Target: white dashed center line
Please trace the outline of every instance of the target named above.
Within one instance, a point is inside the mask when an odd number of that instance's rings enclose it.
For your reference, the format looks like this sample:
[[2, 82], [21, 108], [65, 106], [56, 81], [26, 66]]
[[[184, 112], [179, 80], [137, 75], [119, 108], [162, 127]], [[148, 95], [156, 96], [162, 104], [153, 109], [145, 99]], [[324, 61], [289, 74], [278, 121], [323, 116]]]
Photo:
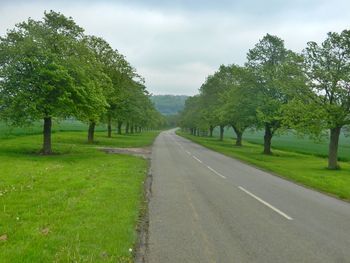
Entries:
[[193, 158], [199, 162], [202, 163], [202, 161], [195, 156], [192, 155]]
[[225, 179], [226, 179], [226, 177], [215, 170], [209, 166], [207, 166], [208, 169], [212, 171], [212, 172]]
[[[293, 220], [293, 218], [283, 212], [257, 196], [247, 190], [241, 186], [238, 186], [239, 189], [252, 197], [258, 201], [271, 209], [285, 218], [289, 220]], [[186, 153], [194, 158], [195, 160], [204, 165], [211, 171], [217, 175], [224, 179], [226, 179], [226, 176], [223, 175], [218, 172], [214, 169], [209, 166], [205, 165], [200, 159], [193, 155], [189, 151], [185, 150]], [[184, 150], [183, 146], [178, 142], [176, 140], [172, 138], [175, 143], [177, 144]]]
[[200, 159], [193, 155], [187, 150], [185, 150], [183, 146], [172, 138], [174, 142], [180, 146], [188, 155], [192, 156], [195, 160], [204, 165], [211, 171], [217, 175], [224, 179], [226, 179], [226, 176], [223, 175], [218, 172], [209, 166], [208, 166], [201, 161]]
[[293, 220], [293, 218], [289, 216], [275, 207], [258, 197], [247, 190], [240, 186], [238, 188], [244, 192], [257, 200], [263, 204], [279, 214], [289, 220]]

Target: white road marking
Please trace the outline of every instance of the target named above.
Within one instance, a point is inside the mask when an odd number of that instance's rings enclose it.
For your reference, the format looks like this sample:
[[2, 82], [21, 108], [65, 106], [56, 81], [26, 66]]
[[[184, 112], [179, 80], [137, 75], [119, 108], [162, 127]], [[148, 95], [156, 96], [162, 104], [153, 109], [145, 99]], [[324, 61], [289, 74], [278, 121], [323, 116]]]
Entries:
[[190, 152], [186, 150], [186, 153], [190, 155], [192, 154]]
[[207, 166], [207, 168], [219, 176], [225, 179], [226, 179], [226, 177], [215, 170], [209, 166]]
[[242, 187], [243, 186], [239, 186], [238, 188], [249, 195], [257, 200], [263, 204], [279, 214], [289, 220], [293, 220], [294, 219], [283, 212], [276, 208], [270, 204], [266, 202], [260, 198], [250, 192]]
[[179, 146], [181, 146], [181, 144], [175, 140], [173, 141]]
[[199, 162], [202, 163], [202, 161], [196, 157], [197, 156], [192, 155], [193, 158]]
[[172, 137], [171, 138], [172, 141], [183, 149], [183, 147], [177, 140]]

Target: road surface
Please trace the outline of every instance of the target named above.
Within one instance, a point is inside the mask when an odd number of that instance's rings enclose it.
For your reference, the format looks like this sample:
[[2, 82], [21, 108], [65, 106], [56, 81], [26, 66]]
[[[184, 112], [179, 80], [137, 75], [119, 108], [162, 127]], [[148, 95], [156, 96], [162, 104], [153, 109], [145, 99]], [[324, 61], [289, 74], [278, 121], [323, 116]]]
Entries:
[[149, 205], [149, 244], [146, 258], [148, 263], [221, 262], [309, 262], [350, 262], [350, 204], [302, 187], [205, 148], [178, 136], [172, 130], [161, 133], [155, 142], [152, 155], [152, 172], [153, 176], [152, 195]]

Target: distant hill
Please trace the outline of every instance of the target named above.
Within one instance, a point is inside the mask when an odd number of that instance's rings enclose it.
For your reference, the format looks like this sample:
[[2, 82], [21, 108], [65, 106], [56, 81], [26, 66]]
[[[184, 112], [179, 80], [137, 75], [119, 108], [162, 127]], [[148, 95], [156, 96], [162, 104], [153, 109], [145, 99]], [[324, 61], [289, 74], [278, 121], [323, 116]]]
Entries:
[[182, 110], [183, 110], [185, 101], [189, 97], [185, 95], [153, 95], [152, 94], [151, 99], [155, 105], [155, 106], [159, 112], [160, 112], [164, 115], [172, 115], [176, 114]]

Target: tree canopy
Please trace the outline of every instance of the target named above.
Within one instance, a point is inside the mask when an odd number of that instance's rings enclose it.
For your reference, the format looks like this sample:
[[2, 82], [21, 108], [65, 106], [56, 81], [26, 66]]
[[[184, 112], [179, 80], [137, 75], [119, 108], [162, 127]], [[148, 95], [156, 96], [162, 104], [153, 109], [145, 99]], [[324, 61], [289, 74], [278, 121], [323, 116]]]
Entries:
[[243, 133], [247, 128], [264, 129], [264, 154], [272, 154], [271, 143], [273, 136], [276, 132], [290, 130], [314, 137], [318, 137], [329, 129], [329, 142], [328, 169], [338, 169], [337, 158], [338, 142], [341, 129], [350, 124], [350, 31], [346, 30], [340, 33], [330, 32], [324, 42], [320, 44], [309, 42], [303, 52], [299, 54], [287, 49], [284, 45], [284, 41], [279, 37], [267, 34], [247, 53], [247, 62], [242, 66], [234, 65], [221, 65], [215, 73], [209, 76], [199, 89], [199, 95], [189, 98], [181, 115], [180, 125], [185, 129], [189, 129], [194, 135], [202, 134], [212, 136], [212, 132], [215, 127], [220, 126], [220, 140], [223, 136], [223, 126], [232, 127], [236, 135], [236, 145], [241, 147]]
[[[161, 117], [155, 113], [154, 106], [150, 101], [143, 85], [143, 80], [117, 50], [113, 50], [107, 42], [101, 38], [85, 35], [83, 29], [76, 24], [74, 20], [54, 11], [44, 13], [44, 20], [37, 21], [30, 18], [26, 21], [19, 23], [4, 36], [0, 38], [0, 118], [13, 125], [23, 125], [39, 120], [44, 120], [44, 137], [42, 154], [51, 154], [51, 130], [52, 118], [59, 118], [74, 117], [90, 124], [89, 133], [89, 141], [93, 142], [93, 127], [98, 122], [108, 120], [109, 125], [123, 114], [123, 109], [131, 106], [124, 101], [131, 101], [130, 96], [139, 102], [132, 105], [139, 108], [124, 119], [133, 119], [133, 125], [145, 127], [154, 124], [154, 119]], [[145, 112], [151, 113], [145, 117]]]
[[338, 143], [341, 130], [344, 126], [350, 124], [350, 31], [345, 30], [340, 33], [331, 32], [327, 34], [327, 39], [319, 45], [315, 42], [309, 42], [303, 53], [305, 59], [304, 64], [304, 71], [307, 78], [307, 82], [306, 89], [298, 92], [295, 101], [288, 109], [289, 112], [287, 121], [293, 128], [302, 133], [312, 134], [317, 136], [328, 128], [330, 137], [328, 169], [338, 169], [337, 161]]

